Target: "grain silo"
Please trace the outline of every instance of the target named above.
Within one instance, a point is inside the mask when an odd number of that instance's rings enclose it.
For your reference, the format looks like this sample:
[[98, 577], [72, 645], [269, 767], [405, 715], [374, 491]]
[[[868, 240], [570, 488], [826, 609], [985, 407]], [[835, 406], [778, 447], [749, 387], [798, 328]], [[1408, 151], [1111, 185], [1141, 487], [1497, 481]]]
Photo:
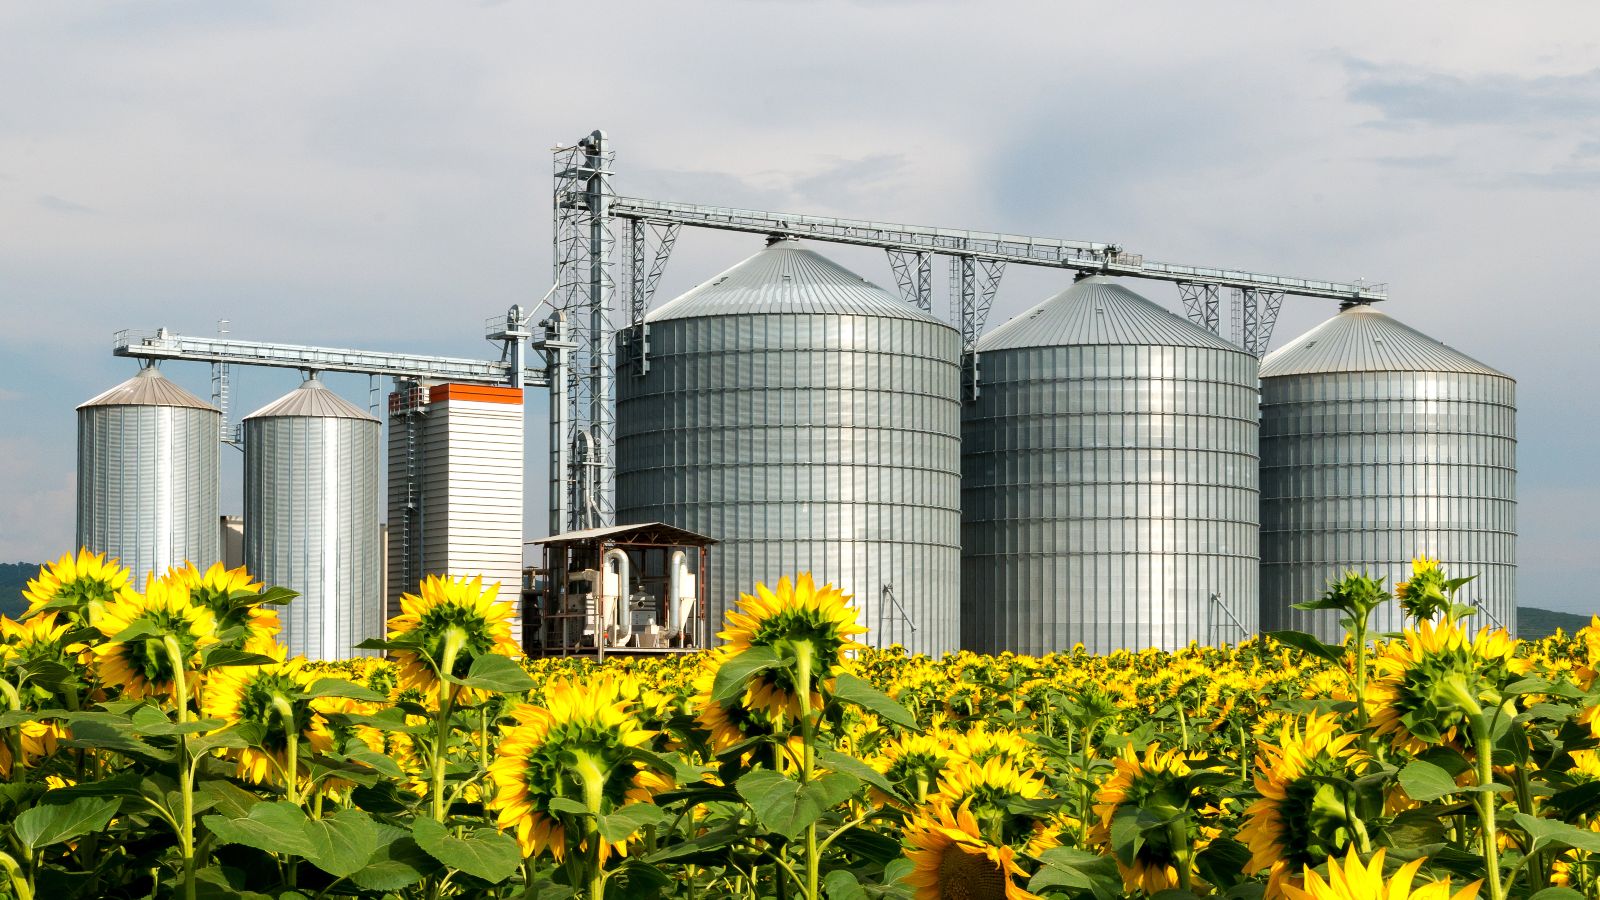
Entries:
[[954, 329], [792, 240], [781, 240], [649, 314], [647, 366], [631, 352], [620, 353], [617, 380], [617, 522], [660, 521], [714, 537], [723, 542], [710, 554], [708, 616], [715, 632], [740, 592], [805, 569], [853, 594], [874, 645], [898, 644], [932, 654], [955, 649], [959, 641], [959, 335]]
[[295, 390], [244, 418], [244, 551], [246, 568], [261, 582], [293, 589], [301, 595], [279, 613], [282, 639], [290, 654], [333, 661], [365, 652], [353, 649], [358, 642], [383, 635], [384, 617], [378, 499], [380, 421], [337, 395], [313, 375]]
[[[1331, 642], [1343, 636], [1336, 613], [1291, 610], [1290, 604], [1319, 598], [1329, 584], [1351, 569], [1385, 577], [1389, 589], [1408, 577], [1413, 556], [1439, 557], [1452, 575], [1477, 575], [1457, 599], [1485, 607], [1473, 623], [1515, 629], [1515, 383], [1512, 378], [1427, 336], [1364, 304], [1345, 310], [1266, 357], [1262, 366], [1262, 628], [1308, 630]], [[1402, 618], [1392, 601], [1373, 615], [1374, 631], [1398, 631]]]
[[988, 334], [979, 341], [981, 395], [963, 409], [963, 646], [978, 652], [1042, 653], [1069, 650], [1080, 643], [1091, 653], [1237, 640], [1257, 630], [1257, 359], [1103, 276], [1085, 278]]
[[141, 369], [138, 375], [78, 406], [77, 545], [118, 559], [131, 570], [133, 585], [142, 590], [147, 576], [190, 561], [202, 570], [220, 559], [218, 519], [220, 412], [165, 378], [154, 365]]

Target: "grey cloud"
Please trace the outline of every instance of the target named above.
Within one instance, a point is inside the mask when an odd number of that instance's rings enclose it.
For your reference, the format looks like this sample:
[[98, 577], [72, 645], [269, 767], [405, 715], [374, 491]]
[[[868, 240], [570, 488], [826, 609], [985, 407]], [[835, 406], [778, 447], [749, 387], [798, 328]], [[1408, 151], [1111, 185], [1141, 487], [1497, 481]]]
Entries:
[[82, 214], [96, 212], [92, 208], [65, 199], [55, 195], [46, 194], [37, 198], [37, 204], [42, 207], [57, 212]]
[[1440, 125], [1497, 125], [1600, 120], [1600, 68], [1572, 75], [1523, 76], [1506, 73], [1486, 74], [1467, 77], [1406, 67], [1381, 67], [1359, 60], [1345, 63], [1350, 82], [1347, 96], [1353, 102], [1376, 107], [1388, 124], [1418, 123]]

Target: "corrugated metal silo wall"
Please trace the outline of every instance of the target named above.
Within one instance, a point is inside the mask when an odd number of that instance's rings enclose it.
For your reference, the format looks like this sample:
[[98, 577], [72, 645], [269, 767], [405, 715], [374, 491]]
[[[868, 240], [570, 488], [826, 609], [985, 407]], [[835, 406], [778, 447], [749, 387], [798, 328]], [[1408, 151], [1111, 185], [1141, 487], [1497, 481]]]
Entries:
[[[1516, 629], [1515, 510], [1515, 383], [1507, 378], [1471, 373], [1363, 372], [1289, 375], [1263, 379], [1262, 436], [1262, 629], [1298, 629], [1334, 642], [1343, 635], [1336, 613], [1291, 610], [1289, 604], [1315, 599], [1349, 569], [1385, 577], [1389, 589], [1410, 575], [1410, 560], [1418, 554], [1441, 558], [1452, 576], [1477, 574], [1458, 599], [1485, 604], [1489, 614], [1470, 621]], [[1375, 631], [1398, 631], [1402, 624], [1398, 605], [1391, 602], [1372, 615]]]
[[359, 419], [282, 416], [245, 420], [245, 565], [259, 581], [300, 591], [301, 596], [279, 611], [283, 640], [291, 655], [333, 660], [375, 653], [353, 649], [356, 642], [383, 635], [384, 621], [378, 511], [378, 422]]
[[[649, 372], [640, 378], [625, 353], [619, 364], [617, 522], [658, 520], [709, 535], [723, 542], [710, 550], [708, 583], [711, 632], [720, 631], [725, 611], [759, 582], [774, 584], [780, 576], [808, 570], [855, 596], [873, 645], [901, 644], [914, 651], [938, 654], [959, 646], [959, 482], [958, 333], [936, 322], [826, 313], [675, 318], [651, 323]], [[890, 585], [904, 615], [884, 596], [883, 585]]]
[[1070, 650], [1080, 642], [1091, 653], [1237, 640], [1256, 631], [1258, 560], [1257, 361], [1248, 354], [1212, 348], [1086, 345], [1007, 349], [981, 355], [981, 397], [963, 409], [963, 641], [970, 651], [1036, 654]]
[[190, 561], [203, 570], [221, 557], [218, 523], [220, 414], [213, 410], [182, 407], [121, 405], [84, 407], [78, 411], [77, 545], [119, 559], [132, 573], [134, 587], [143, 589], [147, 576]]

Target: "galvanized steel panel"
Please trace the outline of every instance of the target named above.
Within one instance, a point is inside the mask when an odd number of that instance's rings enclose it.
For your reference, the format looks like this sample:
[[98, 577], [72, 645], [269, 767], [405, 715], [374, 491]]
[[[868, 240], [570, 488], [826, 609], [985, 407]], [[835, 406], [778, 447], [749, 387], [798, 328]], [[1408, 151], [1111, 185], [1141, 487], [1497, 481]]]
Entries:
[[[375, 653], [354, 649], [358, 642], [384, 634], [384, 611], [378, 502], [380, 422], [310, 380], [304, 387], [245, 419], [245, 558], [247, 567], [260, 581], [297, 590], [301, 596], [280, 611], [281, 639], [292, 655], [331, 660]], [[311, 410], [323, 410], [327, 415], [302, 414]]]
[[[1335, 317], [1267, 358], [1262, 370], [1279, 373], [1262, 381], [1262, 625], [1269, 630], [1296, 628], [1335, 641], [1343, 634], [1334, 613], [1291, 610], [1290, 604], [1320, 597], [1329, 583], [1351, 569], [1385, 577], [1390, 588], [1410, 575], [1410, 559], [1420, 554], [1442, 559], [1453, 574], [1479, 576], [1462, 590], [1461, 599], [1486, 607], [1474, 623], [1516, 629], [1516, 496], [1515, 383], [1511, 378], [1373, 310], [1358, 306]], [[1395, 632], [1403, 622], [1397, 604], [1388, 603], [1373, 615], [1374, 630]], [[1344, 356], [1313, 354], [1325, 347], [1339, 349]]]
[[118, 559], [131, 571], [135, 587], [142, 590], [149, 575], [189, 561], [202, 568], [221, 559], [218, 521], [220, 413], [160, 375], [152, 366], [132, 379], [78, 407], [77, 544]]
[[[897, 644], [936, 655], [959, 644], [959, 336], [955, 331], [821, 257], [783, 242], [756, 255], [711, 284], [662, 307], [650, 316], [649, 373], [640, 375], [626, 353], [618, 359], [617, 522], [661, 521], [722, 540], [709, 554], [710, 621], [716, 631], [740, 593], [806, 569], [854, 596], [875, 645]], [[887, 584], [905, 615], [883, 594]]]
[[980, 340], [980, 396], [963, 409], [962, 560], [963, 646], [971, 651], [1037, 654], [1070, 650], [1079, 643], [1092, 653], [1238, 640], [1256, 631], [1258, 543], [1256, 359], [1105, 278], [1079, 282]]

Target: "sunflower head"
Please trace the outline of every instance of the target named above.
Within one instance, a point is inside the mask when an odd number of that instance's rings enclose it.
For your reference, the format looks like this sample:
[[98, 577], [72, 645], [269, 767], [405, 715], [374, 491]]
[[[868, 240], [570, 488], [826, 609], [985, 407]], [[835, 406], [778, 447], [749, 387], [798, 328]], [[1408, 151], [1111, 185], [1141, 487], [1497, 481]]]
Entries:
[[1423, 620], [1416, 630], [1405, 629], [1402, 638], [1388, 643], [1374, 662], [1375, 678], [1367, 686], [1366, 695], [1378, 736], [1389, 735], [1395, 747], [1415, 754], [1430, 745], [1452, 745], [1460, 743], [1472, 716], [1505, 702], [1501, 690], [1531, 667], [1529, 660], [1516, 658], [1517, 642], [1502, 630], [1482, 629], [1474, 636], [1447, 619], [1437, 625]]
[[1450, 595], [1452, 591], [1439, 560], [1422, 555], [1413, 559], [1411, 578], [1396, 585], [1395, 596], [1406, 616], [1416, 621], [1432, 620], [1450, 611], [1452, 606]]
[[558, 797], [582, 804], [597, 815], [609, 815], [630, 803], [649, 802], [654, 794], [671, 786], [670, 778], [642, 764], [632, 750], [650, 741], [655, 734], [638, 723], [630, 696], [638, 697], [638, 686], [608, 674], [582, 681], [559, 679], [546, 686], [542, 706], [523, 705], [511, 713], [519, 724], [504, 732], [489, 771], [496, 792], [488, 807], [497, 814], [498, 827], [513, 832], [526, 857], [547, 852], [559, 862], [570, 852], [587, 850], [589, 840], [599, 841], [597, 851], [602, 864], [612, 851], [626, 853], [626, 839], [614, 842], [568, 829], [579, 825], [549, 811], [551, 801]]
[[95, 611], [130, 589], [130, 572], [115, 559], [107, 561], [104, 554], [92, 554], [84, 547], [75, 556], [69, 553], [54, 562], [42, 566], [37, 577], [28, 582], [23, 594], [29, 605], [25, 615], [30, 616], [46, 610], [58, 611], [73, 626], [89, 625]]
[[1326, 880], [1310, 866], [1304, 867], [1304, 886], [1284, 885], [1283, 894], [1289, 900], [1474, 900], [1481, 883], [1475, 882], [1452, 894], [1449, 881], [1436, 881], [1423, 885], [1414, 885], [1415, 876], [1426, 858], [1418, 858], [1402, 866], [1388, 880], [1384, 878], [1384, 849], [1377, 850], [1370, 863], [1364, 864], [1353, 847], [1342, 862], [1335, 856], [1327, 860], [1329, 874]]
[[[727, 612], [725, 629], [719, 635], [732, 656], [757, 647], [770, 648], [782, 659], [805, 657], [810, 667], [809, 691], [813, 709], [821, 707], [820, 689], [831, 687], [834, 678], [846, 668], [846, 653], [865, 648], [854, 639], [868, 630], [858, 622], [859, 610], [849, 604], [849, 597], [829, 583], [818, 589], [809, 573], [803, 573], [793, 582], [786, 576], [779, 580], [776, 591], [758, 583], [755, 596], [742, 593], [737, 609]], [[779, 667], [759, 673], [750, 680], [744, 701], [749, 707], [792, 720], [802, 713], [794, 667]]]
[[914, 888], [916, 900], [1040, 900], [1016, 881], [1026, 877], [1026, 872], [1016, 863], [1016, 851], [1008, 846], [989, 843], [982, 834], [977, 820], [965, 805], [953, 809], [947, 804], [935, 801], [931, 806], [918, 812], [905, 827], [906, 855], [914, 866], [903, 882]]
[[[175, 647], [177, 660], [187, 671], [198, 663], [200, 651], [215, 642], [215, 619], [209, 609], [192, 603], [186, 586], [152, 578], [143, 594], [126, 590], [99, 611], [92, 624], [108, 639], [93, 648], [94, 662], [101, 683], [121, 686], [124, 698], [135, 699], [172, 692], [176, 687], [171, 646]], [[198, 686], [199, 678], [190, 678], [186, 681], [192, 693]]]
[[[1165, 820], [1182, 821], [1185, 829], [1191, 827], [1184, 819], [1193, 796], [1187, 782], [1190, 758], [1175, 749], [1162, 752], [1156, 744], [1150, 744], [1142, 758], [1128, 745], [1114, 761], [1113, 775], [1097, 790], [1093, 809], [1097, 822], [1090, 836], [1093, 841], [1104, 844], [1112, 841], [1113, 822], [1120, 817], [1152, 813]], [[1181, 849], [1171, 828], [1143, 832], [1143, 840], [1134, 845], [1116, 848], [1116, 861], [1127, 891], [1141, 890], [1151, 895], [1180, 885], [1177, 867], [1181, 862]]]
[[[944, 770], [956, 756], [950, 744], [933, 735], [908, 732], [889, 739], [880, 747], [878, 756], [872, 760], [872, 766], [913, 803], [920, 806], [935, 789]], [[871, 796], [878, 805], [887, 805], [891, 798], [874, 788]]]
[[1267, 897], [1280, 897], [1285, 880], [1297, 877], [1303, 867], [1321, 862], [1351, 846], [1355, 824], [1351, 819], [1365, 814], [1356, 797], [1346, 795], [1340, 785], [1353, 782], [1365, 760], [1354, 747], [1359, 735], [1340, 730], [1337, 715], [1311, 715], [1302, 720], [1281, 725], [1275, 742], [1263, 741], [1258, 744], [1255, 784], [1262, 797], [1246, 809], [1246, 820], [1237, 837], [1252, 851], [1245, 872], [1269, 871]]
[[71, 627], [57, 612], [48, 612], [27, 618], [22, 623], [7, 617], [0, 617], [0, 659], [25, 663], [39, 659], [64, 660], [68, 649], [64, 644], [64, 640]]
[[224, 720], [231, 724], [253, 725], [260, 736], [253, 747], [232, 752], [238, 762], [240, 778], [253, 783], [284, 783], [288, 765], [287, 756], [289, 722], [293, 721], [300, 748], [297, 754], [297, 769], [304, 778], [311, 753], [329, 750], [332, 743], [331, 734], [323, 717], [303, 695], [316, 677], [304, 669], [305, 660], [299, 657], [284, 662], [282, 649], [273, 652], [278, 661], [267, 665], [222, 667], [208, 683], [205, 696], [207, 716]]
[[271, 655], [280, 626], [277, 612], [251, 600], [258, 599], [265, 586], [253, 580], [243, 566], [229, 570], [216, 562], [203, 573], [187, 561], [183, 566], [170, 569], [163, 579], [187, 587], [192, 602], [210, 609], [216, 619], [219, 639], [238, 649]]
[[419, 594], [403, 594], [401, 598], [402, 614], [389, 621], [389, 640], [411, 644], [415, 649], [395, 649], [393, 656], [400, 669], [400, 685], [432, 692], [442, 681], [440, 674], [447, 666], [449, 675], [465, 678], [475, 657], [490, 654], [516, 656], [519, 652], [510, 630], [512, 604], [497, 602], [498, 583], [483, 588], [481, 576], [470, 579], [429, 576], [421, 583]]

